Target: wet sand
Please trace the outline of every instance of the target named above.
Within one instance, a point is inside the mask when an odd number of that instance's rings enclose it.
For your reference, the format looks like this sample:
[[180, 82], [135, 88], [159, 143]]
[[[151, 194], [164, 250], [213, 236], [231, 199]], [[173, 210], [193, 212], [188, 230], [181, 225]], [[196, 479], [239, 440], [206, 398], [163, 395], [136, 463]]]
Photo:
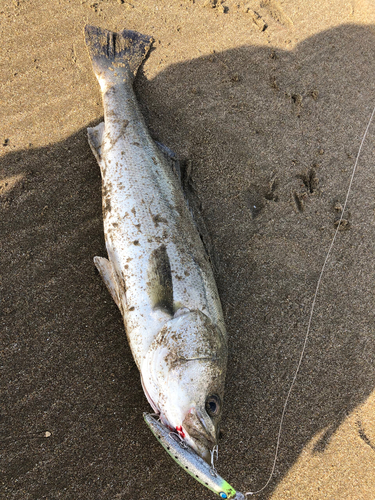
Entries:
[[[1, 348], [1, 475], [0, 498], [16, 500], [66, 499], [105, 500], [183, 500], [216, 498], [172, 463], [143, 422], [142, 412], [150, 410], [125, 335], [120, 314], [96, 272], [92, 257], [106, 255], [102, 227], [100, 172], [87, 142], [86, 128], [102, 121], [102, 103], [83, 40], [83, 27], [87, 23], [114, 30], [131, 29], [153, 36], [156, 41], [135, 82], [136, 92], [153, 137], [174, 150], [181, 160], [189, 163], [215, 253], [217, 281], [229, 335], [229, 368], [217, 470], [240, 492], [261, 489], [271, 470], [281, 412], [304, 341], [314, 290], [343, 204], [360, 142], [375, 102], [375, 10], [371, 0], [277, 1], [226, 2], [143, 0], [72, 1], [6, 0], [0, 4], [1, 59], [0, 196], [1, 299], [0, 310]], [[374, 315], [375, 271], [375, 237], [374, 122], [364, 145], [342, 227], [321, 285], [305, 356], [287, 410], [274, 479], [258, 499], [371, 500], [375, 497], [375, 338]], [[51, 437], [37, 437], [47, 430]]]

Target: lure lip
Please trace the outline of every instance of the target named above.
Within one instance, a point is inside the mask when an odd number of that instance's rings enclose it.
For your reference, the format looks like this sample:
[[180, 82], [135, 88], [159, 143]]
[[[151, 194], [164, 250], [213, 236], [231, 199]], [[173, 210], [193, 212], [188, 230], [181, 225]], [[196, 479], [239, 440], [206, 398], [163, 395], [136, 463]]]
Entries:
[[199, 482], [225, 500], [244, 500], [245, 498], [243, 494], [237, 491], [228, 483], [206, 462], [191, 448], [182, 440], [178, 436], [176, 433], [172, 432], [164, 425], [160, 421], [156, 420], [152, 414], [147, 413], [143, 413], [144, 419], [149, 428], [160, 443], [167, 452], [178, 464], [182, 468]]

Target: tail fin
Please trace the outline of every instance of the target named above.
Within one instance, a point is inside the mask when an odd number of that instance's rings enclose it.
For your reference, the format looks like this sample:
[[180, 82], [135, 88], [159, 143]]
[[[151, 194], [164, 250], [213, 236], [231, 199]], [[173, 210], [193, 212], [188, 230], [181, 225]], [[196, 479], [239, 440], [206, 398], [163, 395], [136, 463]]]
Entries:
[[117, 33], [97, 27], [85, 25], [85, 40], [92, 63], [94, 71], [97, 77], [103, 74], [109, 74], [109, 69], [114, 75], [114, 72], [123, 73], [120, 68], [130, 71], [133, 78], [135, 76], [139, 67], [146, 56], [153, 42], [152, 38], [134, 31], [126, 30]]

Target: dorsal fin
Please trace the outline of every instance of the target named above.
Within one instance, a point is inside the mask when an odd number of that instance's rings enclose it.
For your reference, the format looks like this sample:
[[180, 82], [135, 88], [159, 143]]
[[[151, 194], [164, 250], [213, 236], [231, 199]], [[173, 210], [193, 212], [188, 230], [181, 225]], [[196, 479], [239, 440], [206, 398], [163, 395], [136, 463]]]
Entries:
[[155, 141], [155, 142], [159, 149], [161, 151], [167, 162], [171, 168], [173, 170], [180, 181], [181, 183], [181, 171], [180, 162], [175, 153], [169, 148], [163, 144], [158, 141]]
[[213, 244], [202, 215], [202, 206], [192, 179], [192, 163], [190, 160], [180, 161], [175, 153], [169, 148], [155, 139], [155, 142], [161, 152], [169, 165], [179, 179], [184, 197], [202, 241], [209, 260], [215, 273], [219, 267], [216, 255], [213, 248]]
[[217, 252], [214, 251], [212, 240], [206, 226], [204, 218], [202, 214], [202, 204], [199, 198], [197, 190], [192, 179], [193, 163], [191, 160], [180, 161], [180, 178], [182, 189], [194, 222], [200, 236], [208, 258], [215, 274], [220, 266], [217, 259]]

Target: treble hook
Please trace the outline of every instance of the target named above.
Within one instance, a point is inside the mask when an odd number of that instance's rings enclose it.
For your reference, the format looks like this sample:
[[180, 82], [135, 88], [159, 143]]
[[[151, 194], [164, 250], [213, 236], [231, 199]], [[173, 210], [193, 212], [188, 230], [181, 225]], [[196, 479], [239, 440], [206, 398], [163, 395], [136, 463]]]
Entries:
[[170, 431], [172, 432], [169, 432], [169, 436], [175, 440], [176, 441], [177, 441], [180, 446], [185, 449], [188, 447], [184, 440], [181, 437], [178, 433], [174, 432]]
[[[218, 445], [215, 445], [211, 451], [210, 450], [211, 458], [211, 465], [210, 472], [213, 477], [217, 477], [218, 475], [217, 471], [215, 467], [214, 462], [215, 458], [217, 461], [218, 457]], [[215, 456], [216, 454], [216, 458]]]

